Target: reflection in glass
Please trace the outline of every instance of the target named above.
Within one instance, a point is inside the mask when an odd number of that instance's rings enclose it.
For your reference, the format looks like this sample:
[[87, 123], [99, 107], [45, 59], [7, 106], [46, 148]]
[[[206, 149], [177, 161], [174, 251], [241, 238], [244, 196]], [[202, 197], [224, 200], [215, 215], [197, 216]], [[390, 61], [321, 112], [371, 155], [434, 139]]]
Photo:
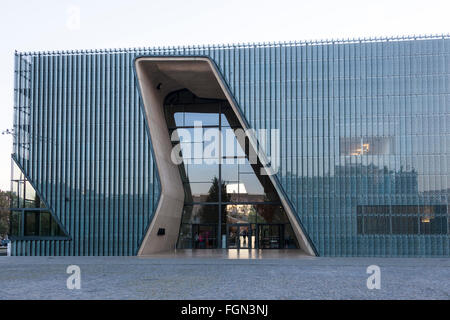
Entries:
[[343, 136], [340, 140], [340, 154], [346, 156], [376, 155], [385, 155], [394, 154], [395, 146], [393, 137], [352, 137], [348, 138]]
[[12, 187], [11, 193], [10, 230], [10, 236], [18, 238], [23, 237], [34, 237], [65, 236], [65, 235], [44, 204], [31, 184], [26, 178], [18, 166], [12, 160], [13, 174], [11, 183]]
[[22, 212], [20, 211], [11, 211], [10, 220], [10, 236], [20, 236], [21, 223], [22, 219]]
[[43, 236], [50, 236], [51, 234], [51, 216], [49, 212], [41, 212], [39, 215], [40, 220], [39, 221], [39, 234]]
[[432, 234], [446, 234], [448, 222], [447, 213], [447, 207], [443, 205], [423, 205], [419, 206], [415, 205], [369, 205], [365, 206], [357, 206], [357, 234], [382, 234], [386, 235], [390, 234], [399, 235]]
[[229, 204], [225, 206], [226, 223], [232, 224], [253, 223], [256, 223], [256, 211], [254, 205], [242, 204]]
[[[244, 132], [242, 129], [221, 128], [221, 135], [222, 139], [221, 144], [221, 151], [222, 157], [227, 158], [224, 162], [227, 163], [236, 163], [236, 161], [243, 164], [246, 157], [246, 153], [244, 151], [244, 147], [248, 148], [248, 141]], [[234, 158], [242, 158], [239, 160], [234, 160]]]
[[236, 164], [222, 164], [221, 167], [222, 180], [227, 182], [228, 183], [233, 182], [237, 182], [238, 180], [238, 168]]
[[[240, 177], [240, 183], [244, 186], [244, 190], [240, 193], [242, 194], [246, 193], [249, 197], [254, 196], [264, 197], [265, 194], [264, 189], [260, 181], [254, 173], [250, 174], [241, 174]], [[262, 201], [263, 199], [259, 200]]]
[[231, 225], [233, 226], [229, 226], [228, 230], [227, 239], [228, 237], [227, 248], [232, 249], [236, 249], [238, 248], [239, 228], [237, 225]]
[[[66, 236], [62, 230], [54, 219], [48, 211], [35, 210], [31, 211], [23, 210], [18, 211], [12, 211], [11, 214], [12, 223], [11, 228], [11, 236], [16, 237], [61, 237]], [[23, 218], [24, 220], [24, 227], [23, 231], [20, 223]]]
[[184, 184], [185, 194], [185, 203], [202, 202], [217, 202], [219, 197], [210, 196], [210, 191], [213, 187], [211, 182], [201, 183], [197, 183], [193, 182]]
[[178, 247], [180, 248], [191, 249], [193, 248], [192, 225], [189, 223], [182, 223], [180, 227], [178, 243]]
[[420, 233], [423, 234], [447, 234], [447, 230], [448, 220], [446, 216], [445, 216], [424, 215], [420, 217]]
[[192, 230], [192, 239], [193, 241], [192, 248], [197, 249], [212, 249], [217, 248], [217, 225], [208, 225], [196, 224], [198, 225], [193, 225]]
[[258, 226], [258, 233], [259, 237], [258, 238], [259, 248], [264, 249], [279, 249], [283, 248], [284, 241], [283, 236], [284, 234], [282, 230], [284, 226], [280, 225], [274, 225], [264, 224]]
[[204, 132], [205, 128], [175, 128], [177, 129], [169, 130], [170, 138], [171, 136], [171, 141], [180, 141], [181, 143], [196, 142], [203, 143]]
[[290, 224], [285, 224], [284, 227], [284, 248], [289, 249], [287, 248], [292, 248], [294, 249], [298, 247], [298, 246], [295, 234]]
[[24, 222], [25, 227], [24, 232], [24, 236], [37, 236], [39, 233], [39, 213], [37, 212], [25, 212], [25, 224]]
[[213, 223], [218, 224], [218, 219], [219, 207], [218, 205], [206, 204], [202, 205], [198, 204], [199, 205], [185, 205], [183, 210], [183, 214], [182, 221], [184, 223], [198, 224]]
[[188, 164], [184, 166], [187, 170], [187, 177], [189, 182], [210, 182], [212, 181], [219, 176], [219, 165], [217, 164], [210, 165], [204, 164]]
[[[290, 240], [284, 245], [284, 225], [289, 223], [284, 210], [268, 176], [260, 175], [259, 171], [261, 164], [250, 164], [244, 151], [245, 146], [248, 142], [238, 120], [226, 101], [202, 99], [196, 97], [186, 89], [168, 96], [165, 110], [169, 131], [173, 136], [173, 145], [180, 144], [183, 163], [179, 165], [180, 175], [184, 183], [185, 201], [178, 244], [178, 248], [210, 248], [215, 247], [244, 249], [257, 248], [259, 230], [258, 223], [270, 226], [262, 228], [261, 232], [274, 234], [277, 229], [277, 243], [276, 247], [269, 239], [269, 245], [264, 244], [264, 248], [296, 247], [296, 241]], [[219, 159], [218, 150], [222, 150], [221, 161], [211, 162], [205, 161], [205, 154], [210, 159]], [[210, 126], [202, 129], [194, 128], [194, 121], [202, 120], [202, 126]], [[218, 134], [222, 127], [226, 132]]]
[[13, 208], [45, 208], [45, 207], [37, 193], [21, 171], [20, 169], [14, 161], [12, 161], [13, 171], [13, 178], [11, 181], [11, 200], [10, 207]]
[[277, 204], [267, 204], [264, 203], [260, 204], [231, 204], [225, 205], [225, 209], [226, 221], [233, 224], [240, 223], [282, 223], [280, 224], [288, 223], [286, 213], [281, 205]]
[[185, 115], [184, 126], [195, 126], [196, 122], [200, 122], [202, 127], [203, 126], [218, 126], [219, 124], [219, 114], [217, 113], [196, 113], [186, 112]]

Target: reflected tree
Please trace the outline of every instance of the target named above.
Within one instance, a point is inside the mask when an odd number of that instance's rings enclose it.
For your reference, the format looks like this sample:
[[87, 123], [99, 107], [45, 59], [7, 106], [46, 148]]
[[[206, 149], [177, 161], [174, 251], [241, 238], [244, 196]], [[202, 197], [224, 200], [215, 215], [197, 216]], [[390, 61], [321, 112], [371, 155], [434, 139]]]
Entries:
[[0, 237], [5, 237], [9, 232], [10, 207], [10, 203], [12, 199], [16, 199], [17, 197], [18, 196], [13, 193], [8, 191], [1, 191], [0, 189]]
[[[230, 196], [227, 192], [227, 185], [226, 181], [222, 181], [221, 184], [217, 176], [212, 179], [212, 184], [208, 192], [208, 196], [206, 202], [211, 203], [215, 202], [218, 203], [219, 201], [219, 195], [221, 195], [221, 202], [230, 202]], [[218, 217], [217, 206], [212, 206], [204, 205], [200, 211], [199, 214], [200, 221], [209, 221], [212, 223], [218, 223]], [[226, 223], [226, 206], [221, 206], [222, 223]]]

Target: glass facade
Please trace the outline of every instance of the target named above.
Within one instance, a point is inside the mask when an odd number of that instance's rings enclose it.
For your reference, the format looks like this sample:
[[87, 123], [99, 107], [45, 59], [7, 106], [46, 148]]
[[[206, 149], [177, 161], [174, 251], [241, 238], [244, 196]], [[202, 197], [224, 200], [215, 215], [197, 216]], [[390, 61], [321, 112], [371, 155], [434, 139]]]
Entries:
[[179, 153], [183, 161], [179, 166], [185, 192], [185, 200], [178, 244], [179, 249], [194, 248], [275, 248], [279, 249], [299, 247], [279, 198], [268, 176], [260, 175], [261, 164], [250, 159], [248, 155], [248, 141], [238, 141], [235, 132], [242, 129], [237, 118], [228, 102], [223, 100], [200, 99], [187, 90], [181, 90], [167, 96], [164, 106], [166, 120], [174, 149]]
[[11, 180], [11, 198], [10, 209], [10, 230], [9, 235], [12, 240], [27, 239], [69, 239], [58, 223], [51, 214], [31, 184], [14, 161], [12, 161]]
[[30, 215], [22, 216], [22, 225], [28, 222], [22, 230], [33, 233], [33, 237], [19, 237], [12, 241], [11, 255], [63, 255], [67, 256], [90, 255], [136, 255], [159, 199], [159, 183], [151, 150], [151, 144], [144, 118], [141, 112], [141, 103], [135, 82], [132, 64], [135, 54], [106, 52], [95, 54], [81, 53], [52, 54], [42, 53], [17, 53], [15, 57], [14, 133], [13, 158], [27, 179], [32, 183], [47, 211], [56, 219], [67, 234], [65, 238], [45, 235], [46, 229], [38, 233], [40, 217]]
[[[275, 129], [280, 131], [281, 157], [279, 170], [275, 178], [319, 255], [332, 256], [450, 256], [449, 218], [450, 170], [450, 37], [433, 36], [341, 41], [272, 43], [67, 52], [16, 53], [15, 75], [14, 158], [39, 193], [46, 207], [60, 222], [72, 240], [38, 241], [18, 240], [13, 242], [13, 255], [135, 255], [158, 202], [159, 183], [134, 72], [133, 60], [139, 56], [207, 56], [215, 64], [248, 127], [254, 129]], [[184, 221], [206, 217], [205, 223], [193, 227], [191, 222], [182, 225], [179, 246], [195, 245], [195, 234], [209, 234], [201, 246], [216, 247], [224, 245], [220, 235], [226, 234], [227, 247], [245, 245], [229, 234], [266, 234], [268, 238], [286, 232], [259, 221], [262, 212], [277, 212], [277, 207], [257, 208], [264, 205], [254, 199], [271, 196], [263, 181], [256, 179], [245, 161], [236, 167], [223, 164], [220, 168], [186, 163], [184, 180], [189, 182], [186, 194], [193, 199], [185, 207]], [[172, 126], [190, 130], [198, 118], [198, 112], [176, 111]], [[217, 121], [233, 127], [229, 117], [218, 107], [216, 112], [202, 112], [202, 125], [217, 127]], [[229, 223], [230, 232], [214, 227], [218, 220], [208, 213], [214, 212], [233, 221], [249, 221], [249, 229]], [[193, 141], [182, 141], [184, 158], [196, 145], [204, 144], [193, 136]], [[220, 196], [229, 197], [225, 203], [216, 200]], [[270, 241], [259, 241], [270, 248]]]

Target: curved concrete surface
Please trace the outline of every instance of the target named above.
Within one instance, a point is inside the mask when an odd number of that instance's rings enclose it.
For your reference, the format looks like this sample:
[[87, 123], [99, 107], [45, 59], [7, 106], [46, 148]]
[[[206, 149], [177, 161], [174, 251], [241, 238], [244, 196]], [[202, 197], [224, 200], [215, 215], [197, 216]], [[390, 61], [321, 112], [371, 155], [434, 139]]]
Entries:
[[[138, 255], [142, 256], [164, 251], [175, 250], [180, 226], [184, 200], [184, 192], [178, 168], [170, 159], [170, 155], [172, 146], [163, 110], [164, 99], [171, 92], [186, 88], [200, 98], [225, 99], [230, 103], [243, 129], [248, 129], [245, 124], [232, 97], [213, 64], [208, 58], [200, 57], [138, 57], [135, 62], [135, 66], [144, 106], [157, 165], [161, 182], [161, 195], [156, 212], [139, 250]], [[276, 183], [273, 176], [269, 176], [279, 195], [283, 206], [296, 236], [301, 249], [308, 255], [315, 255], [314, 251], [296, 218], [295, 214]], [[249, 136], [250, 145], [256, 150], [257, 142], [255, 136]], [[156, 235], [160, 227], [165, 229], [165, 235], [160, 236]]]

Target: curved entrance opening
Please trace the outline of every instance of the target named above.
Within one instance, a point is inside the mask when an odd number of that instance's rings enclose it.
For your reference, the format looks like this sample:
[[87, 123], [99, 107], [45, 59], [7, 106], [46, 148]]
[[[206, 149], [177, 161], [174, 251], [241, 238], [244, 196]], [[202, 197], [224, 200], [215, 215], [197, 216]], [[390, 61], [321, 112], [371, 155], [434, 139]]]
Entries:
[[[182, 248], [278, 248], [298, 247], [308, 255], [316, 255], [293, 209], [284, 195], [280, 186], [272, 174], [255, 174], [267, 160], [264, 153], [255, 156], [259, 143], [254, 134], [244, 135], [248, 140], [239, 138], [238, 130], [247, 132], [247, 125], [223, 80], [211, 60], [205, 57], [140, 57], [135, 60], [136, 73], [161, 186], [161, 195], [153, 218], [137, 255], [145, 255]], [[227, 154], [229, 145], [234, 145], [234, 157]], [[207, 162], [198, 161], [197, 148], [201, 150], [201, 158]], [[180, 132], [191, 133], [185, 141]], [[218, 150], [211, 145], [212, 140], [217, 142], [212, 145], [219, 146]], [[221, 132], [218, 137], [215, 132]]]

